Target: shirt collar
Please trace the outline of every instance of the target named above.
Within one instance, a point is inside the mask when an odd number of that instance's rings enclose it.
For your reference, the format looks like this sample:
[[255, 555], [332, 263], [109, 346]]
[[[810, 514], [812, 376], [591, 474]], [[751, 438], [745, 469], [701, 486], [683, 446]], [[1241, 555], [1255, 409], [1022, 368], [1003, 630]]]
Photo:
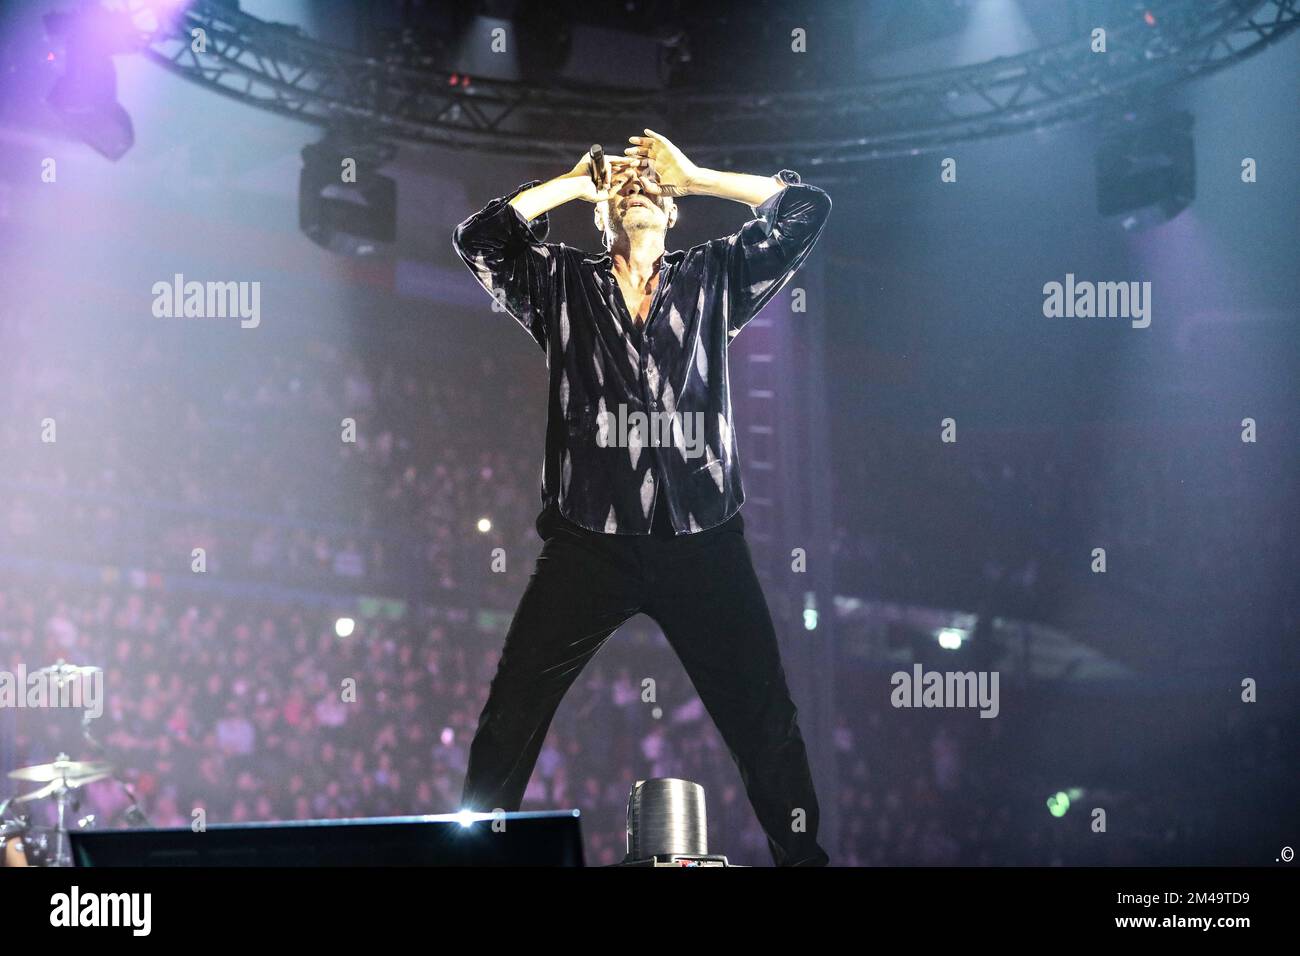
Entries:
[[[612, 255], [607, 252], [603, 254], [593, 254], [586, 256], [584, 260], [595, 266], [606, 270], [612, 265]], [[680, 263], [684, 259], [686, 254], [685, 250], [666, 250], [663, 255], [663, 263], [675, 265]]]

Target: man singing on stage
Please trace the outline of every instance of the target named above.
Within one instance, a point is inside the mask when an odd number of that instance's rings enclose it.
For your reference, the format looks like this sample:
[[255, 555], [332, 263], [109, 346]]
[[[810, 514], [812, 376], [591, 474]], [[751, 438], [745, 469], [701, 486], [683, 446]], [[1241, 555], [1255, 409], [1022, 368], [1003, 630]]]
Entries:
[[[486, 290], [529, 332], [546, 354], [549, 371], [548, 423], [537, 529], [545, 544], [513, 619], [470, 752], [461, 809], [517, 811], [551, 721], [566, 690], [610, 634], [641, 611], [660, 625], [736, 762], [777, 865], [825, 865], [829, 858], [817, 842], [819, 810], [794, 705], [790, 698], [772, 620], [751, 562], [739, 509], [744, 499], [730, 403], [727, 356], [729, 342], [792, 277], [814, 245], [830, 212], [830, 197], [786, 169], [770, 177], [701, 169], [666, 138], [647, 128], [619, 158], [583, 158], [570, 172], [544, 183], [535, 180], [492, 202], [456, 228], [453, 245]], [[665, 251], [666, 232], [679, 220], [678, 197], [714, 195], [749, 204], [757, 214], [733, 235], [679, 251]], [[593, 256], [563, 244], [545, 243], [548, 211], [576, 198], [591, 202], [607, 251]]]

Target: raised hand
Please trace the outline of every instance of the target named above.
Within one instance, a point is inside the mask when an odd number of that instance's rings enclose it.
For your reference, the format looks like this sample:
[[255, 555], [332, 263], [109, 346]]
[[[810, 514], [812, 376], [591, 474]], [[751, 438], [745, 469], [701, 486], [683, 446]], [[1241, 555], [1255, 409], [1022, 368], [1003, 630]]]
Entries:
[[643, 168], [647, 165], [653, 169], [656, 176], [647, 180], [646, 192], [650, 194], [677, 197], [690, 194], [695, 190], [701, 171], [681, 150], [665, 137], [647, 128], [642, 136], [628, 137], [631, 144], [624, 153]]
[[591, 158], [588, 152], [578, 162], [563, 178], [578, 180], [585, 183], [577, 198], [594, 203], [605, 201], [612, 195], [618, 192], [626, 178], [634, 173], [636, 168], [635, 161], [628, 157], [614, 156], [606, 156], [600, 178], [601, 184], [598, 188], [593, 180], [591, 173]]

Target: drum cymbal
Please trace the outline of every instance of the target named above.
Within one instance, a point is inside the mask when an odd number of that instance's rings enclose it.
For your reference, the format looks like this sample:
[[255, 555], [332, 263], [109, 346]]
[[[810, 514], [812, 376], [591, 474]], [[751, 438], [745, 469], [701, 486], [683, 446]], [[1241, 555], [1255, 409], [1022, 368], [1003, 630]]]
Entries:
[[34, 791], [13, 798], [13, 804], [32, 801], [44, 798], [56, 792], [59, 787], [59, 782], [55, 781]]
[[30, 672], [29, 677], [36, 675], [52, 677], [58, 681], [64, 681], [80, 677], [88, 676], [102, 672], [102, 668], [90, 665], [73, 665], [60, 660], [55, 664]]
[[14, 797], [12, 803], [16, 804], [43, 799], [58, 792], [61, 786], [65, 786], [70, 789], [78, 788], [109, 777], [109, 772], [103, 772], [81, 777], [63, 779], [53, 781], [34, 791]]
[[80, 786], [92, 781], [86, 778], [94, 777], [100, 779], [113, 771], [112, 764], [101, 761], [73, 761], [62, 758], [50, 763], [30, 766], [13, 770], [7, 775], [11, 779], [42, 783], [62, 780], [73, 786]]

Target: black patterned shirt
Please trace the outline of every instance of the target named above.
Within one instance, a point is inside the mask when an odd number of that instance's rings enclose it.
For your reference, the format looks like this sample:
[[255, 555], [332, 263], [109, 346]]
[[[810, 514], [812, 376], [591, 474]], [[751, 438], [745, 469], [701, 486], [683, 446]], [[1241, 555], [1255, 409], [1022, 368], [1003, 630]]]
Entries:
[[590, 254], [564, 244], [544, 242], [550, 225], [546, 213], [529, 223], [508, 201], [541, 181], [536, 179], [493, 201], [458, 226], [452, 239], [457, 252], [495, 301], [492, 308], [511, 314], [546, 353], [549, 372], [548, 424], [540, 490], [544, 507], [555, 504], [565, 518], [588, 530], [613, 534], [649, 535], [656, 507], [667, 507], [675, 534], [689, 534], [717, 526], [736, 513], [744, 499], [729, 390], [727, 355], [729, 343], [797, 271], [820, 235], [832, 204], [826, 193], [785, 169], [776, 175], [787, 185], [756, 209], [756, 215], [733, 235], [664, 254], [647, 319], [639, 328], [630, 316], [608, 254]]

